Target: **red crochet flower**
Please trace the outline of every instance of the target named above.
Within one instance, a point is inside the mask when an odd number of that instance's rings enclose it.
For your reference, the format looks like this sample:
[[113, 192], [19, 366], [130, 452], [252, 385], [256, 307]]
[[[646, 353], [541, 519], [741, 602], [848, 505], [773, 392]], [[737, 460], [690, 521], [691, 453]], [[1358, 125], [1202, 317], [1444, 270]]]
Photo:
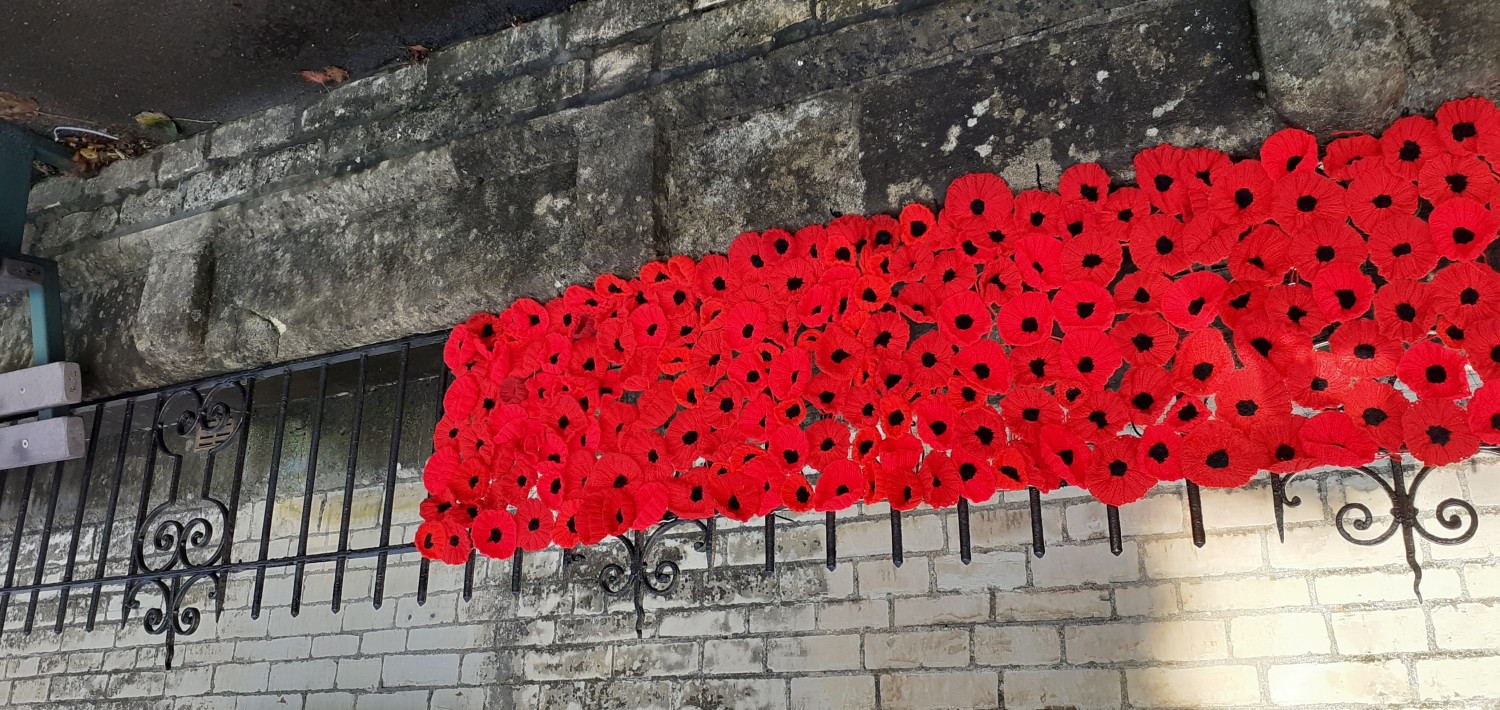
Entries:
[[1462, 327], [1466, 324], [1500, 316], [1500, 275], [1487, 265], [1472, 263], [1455, 263], [1441, 269], [1431, 280], [1429, 293], [1438, 311], [1445, 319], [1450, 320]]
[[1415, 179], [1426, 160], [1440, 153], [1443, 149], [1436, 132], [1436, 125], [1432, 120], [1422, 116], [1407, 116], [1394, 122], [1380, 137], [1381, 150], [1387, 168], [1398, 175], [1410, 179]]
[[1476, 259], [1495, 240], [1500, 223], [1484, 205], [1466, 197], [1457, 197], [1439, 204], [1428, 217], [1433, 242], [1438, 255], [1457, 261], [1470, 261]]
[[529, 498], [517, 503], [515, 517], [517, 543], [524, 551], [535, 552], [544, 549], [551, 544], [554, 532], [555, 515], [541, 499]]
[[1411, 345], [1398, 363], [1397, 374], [1401, 381], [1422, 399], [1445, 399], [1449, 401], [1465, 397], [1470, 393], [1465, 370], [1466, 360], [1460, 353], [1428, 341], [1421, 341]]
[[1127, 313], [1159, 313], [1161, 309], [1161, 298], [1171, 284], [1170, 280], [1158, 272], [1137, 271], [1122, 278], [1114, 288], [1117, 310]]
[[1482, 137], [1500, 134], [1500, 110], [1489, 100], [1475, 97], [1446, 102], [1436, 111], [1437, 135], [1447, 150], [1460, 154], [1470, 154], [1478, 152]]
[[1359, 319], [1345, 322], [1329, 337], [1330, 351], [1340, 360], [1344, 370], [1357, 377], [1386, 377], [1394, 375], [1396, 366], [1404, 352], [1400, 343], [1380, 333], [1379, 326], [1372, 320]]
[[1060, 353], [1063, 375], [1084, 382], [1096, 390], [1101, 389], [1122, 363], [1122, 359], [1112, 340], [1102, 330], [1075, 330], [1064, 335], [1060, 345]]
[[1123, 401], [1130, 422], [1138, 427], [1143, 427], [1155, 424], [1177, 393], [1171, 373], [1161, 367], [1135, 366], [1126, 372], [1119, 387], [1119, 397]]
[[1186, 393], [1209, 396], [1217, 389], [1220, 379], [1234, 368], [1234, 359], [1222, 333], [1212, 328], [1193, 332], [1182, 341], [1172, 369], [1180, 388]]
[[1182, 444], [1181, 470], [1184, 477], [1200, 486], [1226, 488], [1242, 486], [1250, 480], [1266, 461], [1265, 451], [1234, 428], [1220, 421], [1211, 420], [1187, 432]]
[[1403, 418], [1403, 427], [1407, 448], [1427, 466], [1443, 466], [1467, 459], [1478, 453], [1480, 438], [1471, 431], [1465, 411], [1451, 401], [1422, 399], [1412, 405]]
[[475, 519], [473, 525], [473, 547], [481, 554], [494, 559], [508, 559], [513, 555], [518, 543], [515, 517], [506, 510], [483, 510]]
[[1281, 281], [1291, 267], [1290, 253], [1292, 238], [1277, 226], [1268, 224], [1255, 226], [1233, 247], [1229, 259], [1229, 269], [1236, 282], [1255, 282], [1272, 283]]
[[1192, 263], [1193, 249], [1183, 238], [1183, 223], [1168, 214], [1155, 214], [1141, 217], [1131, 222], [1129, 245], [1132, 260], [1142, 271], [1170, 275], [1183, 271]]
[[1402, 420], [1409, 405], [1405, 397], [1391, 386], [1383, 383], [1369, 380], [1361, 380], [1341, 397], [1344, 411], [1356, 425], [1363, 430], [1374, 441], [1388, 451], [1399, 451], [1403, 443]]
[[1209, 210], [1226, 224], [1237, 225], [1246, 225], [1258, 223], [1266, 219], [1270, 213], [1273, 180], [1260, 162], [1251, 160], [1235, 163], [1218, 177], [1209, 194], [1208, 201]]
[[1048, 339], [1052, 333], [1053, 317], [1051, 303], [1044, 292], [1036, 291], [1028, 291], [1013, 298], [1002, 307], [995, 323], [1001, 338], [1006, 343], [1013, 346], [1033, 345]]
[[1335, 322], [1357, 318], [1369, 311], [1376, 289], [1375, 284], [1356, 266], [1345, 263], [1333, 263], [1322, 268], [1313, 282], [1313, 296], [1326, 319]]
[[1179, 166], [1184, 156], [1184, 150], [1168, 143], [1138, 152], [1133, 159], [1137, 182], [1143, 192], [1158, 209], [1169, 215], [1181, 214], [1188, 206], [1187, 182], [1179, 179]]
[[1333, 181], [1314, 172], [1295, 172], [1277, 181], [1273, 189], [1271, 207], [1271, 216], [1277, 223], [1295, 236], [1299, 231], [1304, 230], [1319, 222], [1330, 221], [1341, 224], [1347, 216], [1345, 190]]
[[1292, 265], [1297, 269], [1299, 277], [1310, 282], [1315, 279], [1320, 269], [1325, 265], [1333, 263], [1343, 263], [1357, 266], [1364, 262], [1369, 253], [1369, 247], [1362, 237], [1341, 219], [1337, 220], [1318, 220], [1292, 229], [1293, 240], [1289, 255]]
[[445, 520], [423, 522], [419, 527], [416, 534], [416, 545], [421, 555], [425, 558], [453, 565], [462, 564], [468, 559], [471, 549], [471, 545], [467, 531], [457, 525]]
[[1367, 464], [1378, 455], [1378, 446], [1374, 440], [1354, 423], [1348, 414], [1343, 412], [1327, 411], [1316, 415], [1303, 424], [1300, 434], [1305, 450], [1323, 465], [1352, 467]]
[[1222, 299], [1228, 284], [1221, 276], [1207, 270], [1188, 274], [1175, 280], [1162, 298], [1162, 312], [1166, 319], [1178, 328], [1189, 331], [1194, 331], [1207, 327], [1217, 317]]
[[863, 475], [856, 464], [846, 459], [832, 463], [820, 473], [815, 489], [814, 509], [820, 512], [843, 510], [851, 506], [862, 498], [866, 483]]
[[986, 226], [996, 224], [1011, 212], [1014, 198], [1006, 182], [996, 175], [985, 173], [976, 173], [963, 176], [955, 180], [949, 185], [945, 198], [944, 218], [951, 219], [954, 224], [961, 226], [977, 225]]
[[[962, 345], [972, 345], [983, 336], [988, 333], [993, 325], [991, 315], [986, 305], [979, 295], [971, 291], [964, 291], [946, 299], [938, 309], [938, 330], [955, 343]], [[904, 335], [900, 341], [904, 347], [905, 339]]]
[[1493, 445], [1500, 444], [1500, 383], [1488, 383], [1476, 390], [1466, 406], [1470, 430], [1485, 443]]
[[1350, 183], [1346, 196], [1346, 203], [1350, 217], [1356, 226], [1366, 232], [1371, 232], [1384, 220], [1394, 217], [1411, 216], [1416, 212], [1418, 204], [1418, 192], [1411, 180], [1396, 175], [1385, 169], [1377, 169], [1365, 172]]
[[1113, 437], [1098, 444], [1093, 453], [1093, 462], [1085, 474], [1084, 485], [1095, 498], [1108, 505], [1117, 506], [1140, 500], [1158, 480], [1139, 465], [1138, 439], [1131, 437]]
[[1080, 163], [1071, 166], [1064, 170], [1060, 178], [1059, 193], [1065, 201], [1088, 204], [1095, 209], [1100, 209], [1109, 195], [1111, 179], [1102, 167], [1096, 163]]
[[1292, 128], [1287, 128], [1272, 134], [1262, 145], [1260, 152], [1260, 160], [1267, 174], [1274, 179], [1280, 179], [1293, 172], [1315, 173], [1318, 165], [1318, 148], [1316, 138], [1308, 132]]
[[1428, 161], [1419, 173], [1418, 180], [1419, 194], [1430, 202], [1437, 205], [1454, 198], [1467, 198], [1481, 204], [1488, 203], [1496, 188], [1496, 179], [1487, 164], [1472, 155], [1441, 154]]
[[1072, 281], [1063, 285], [1052, 297], [1051, 305], [1053, 316], [1065, 331], [1073, 329], [1105, 329], [1113, 324], [1115, 312], [1114, 296], [1102, 286], [1092, 281]]
[[1158, 480], [1169, 481], [1182, 479], [1181, 460], [1183, 449], [1183, 438], [1177, 431], [1166, 425], [1150, 426], [1145, 429], [1137, 446], [1137, 463], [1142, 471]]
[[1326, 173], [1335, 180], [1344, 181], [1356, 179], [1367, 171], [1383, 167], [1380, 144], [1378, 140], [1366, 134], [1359, 133], [1334, 140], [1326, 148], [1323, 164]]

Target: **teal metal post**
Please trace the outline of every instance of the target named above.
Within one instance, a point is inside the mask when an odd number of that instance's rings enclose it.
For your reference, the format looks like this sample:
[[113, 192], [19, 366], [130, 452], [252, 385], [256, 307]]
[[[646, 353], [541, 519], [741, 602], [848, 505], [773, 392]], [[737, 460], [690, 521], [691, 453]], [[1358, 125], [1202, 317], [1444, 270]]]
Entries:
[[29, 290], [29, 305], [35, 366], [65, 360], [62, 312], [58, 269], [55, 261], [22, 254], [22, 245], [30, 188], [30, 181], [33, 161], [38, 159], [71, 169], [71, 160], [63, 150], [22, 128], [5, 121], [0, 121], [0, 257], [28, 262], [42, 266], [44, 273], [42, 284]]

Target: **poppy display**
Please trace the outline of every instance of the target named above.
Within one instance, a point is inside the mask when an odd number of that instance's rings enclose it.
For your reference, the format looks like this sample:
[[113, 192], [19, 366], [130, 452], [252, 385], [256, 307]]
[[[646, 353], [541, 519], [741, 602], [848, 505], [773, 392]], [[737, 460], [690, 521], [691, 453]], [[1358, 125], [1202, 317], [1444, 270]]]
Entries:
[[478, 313], [453, 329], [442, 351], [452, 376], [434, 429], [414, 543], [425, 558], [459, 565], [477, 554], [504, 560], [522, 550], [589, 545], [676, 518], [752, 520], [778, 510], [833, 512], [880, 501], [897, 510], [985, 502], [998, 491], [1079, 486], [1107, 505], [1126, 505], [1147, 495], [1156, 482], [1186, 479], [1203, 486], [1240, 487], [1261, 471], [1290, 474], [1320, 466], [1361, 466], [1383, 456], [1411, 456], [1430, 466], [1462, 461], [1500, 436], [1500, 275], [1485, 255], [1500, 234], [1493, 156], [1500, 153], [1500, 110], [1481, 98], [1445, 103], [1434, 118], [1406, 116], [1378, 135], [1342, 134], [1321, 150], [1316, 136], [1293, 128], [1269, 136], [1251, 157], [1160, 144], [1134, 156], [1136, 186], [1116, 186], [1105, 168], [1089, 162], [1064, 169], [1057, 191], [1014, 190], [996, 174], [967, 174], [950, 183], [941, 206], [910, 204], [890, 215], [842, 215], [825, 224], [741, 233], [723, 254], [653, 260], [630, 277], [605, 274], [545, 302], [522, 297], [496, 314]]

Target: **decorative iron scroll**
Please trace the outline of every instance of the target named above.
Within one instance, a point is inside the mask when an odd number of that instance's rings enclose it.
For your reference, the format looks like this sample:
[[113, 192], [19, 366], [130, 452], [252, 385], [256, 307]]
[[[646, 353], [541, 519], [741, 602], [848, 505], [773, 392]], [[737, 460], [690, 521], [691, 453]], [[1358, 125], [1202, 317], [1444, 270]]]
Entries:
[[[712, 520], [690, 520], [669, 516], [648, 532], [639, 530], [616, 538], [624, 545], [626, 553], [624, 563], [610, 562], [601, 567], [597, 579], [602, 590], [610, 597], [631, 597], [636, 615], [635, 629], [638, 637], [643, 636], [644, 616], [644, 599], [646, 595], [667, 596], [672, 594], [679, 586], [681, 570], [678, 563], [670, 559], [658, 559], [653, 566], [650, 562], [654, 553], [666, 540], [665, 535], [681, 525], [692, 525], [702, 534], [701, 539], [693, 541], [693, 549], [705, 554], [712, 565], [712, 539], [714, 528]], [[569, 553], [569, 561], [583, 560], [582, 553]]]
[[[159, 606], [148, 609], [142, 620], [147, 633], [165, 636], [167, 668], [171, 668], [175, 651], [175, 637], [195, 634], [201, 621], [202, 611], [187, 600], [200, 581], [208, 580], [207, 597], [214, 602], [216, 619], [222, 610], [226, 572], [217, 568], [229, 562], [234, 510], [210, 495], [215, 455], [226, 448], [239, 432], [247, 410], [245, 389], [235, 381], [217, 385], [205, 396], [190, 388], [167, 397], [153, 424], [151, 441], [172, 460], [169, 496], [138, 523], [132, 546], [132, 572], [158, 575], [126, 583], [123, 621], [128, 622], [129, 610], [141, 609], [140, 592], [148, 588], [160, 597]], [[180, 488], [184, 458], [189, 453], [206, 453], [201, 489], [194, 496], [182, 497]], [[149, 492], [156, 449], [149, 451], [145, 492]]]

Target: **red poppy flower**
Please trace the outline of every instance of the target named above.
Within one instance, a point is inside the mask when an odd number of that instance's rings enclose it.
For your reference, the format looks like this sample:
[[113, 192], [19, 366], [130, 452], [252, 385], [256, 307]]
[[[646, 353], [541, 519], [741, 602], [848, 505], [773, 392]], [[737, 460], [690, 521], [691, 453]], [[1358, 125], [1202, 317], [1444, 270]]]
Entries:
[[1059, 193], [1065, 201], [1089, 205], [1095, 209], [1101, 208], [1109, 194], [1111, 180], [1105, 170], [1098, 163], [1079, 163], [1066, 168], [1061, 175], [1059, 183]]
[[1013, 258], [1020, 272], [1024, 283], [1040, 290], [1049, 290], [1059, 287], [1067, 280], [1062, 268], [1062, 242], [1057, 238], [1041, 235], [1031, 235], [1017, 241], [1013, 254]]
[[769, 366], [769, 385], [773, 396], [783, 400], [787, 399], [798, 398], [806, 391], [812, 379], [812, 359], [808, 351], [797, 347], [791, 347], [774, 357]]
[[766, 334], [767, 316], [765, 309], [759, 304], [745, 300], [733, 306], [725, 315], [723, 331], [730, 348], [743, 352], [760, 343]]
[[1413, 115], [1396, 120], [1379, 138], [1386, 167], [1396, 174], [1409, 179], [1415, 179], [1426, 160], [1442, 152], [1442, 142], [1437, 138], [1436, 124], [1429, 118]]
[[1078, 401], [1084, 395], [1094, 390], [1087, 384], [1077, 380], [1067, 379], [1060, 379], [1054, 385], [1053, 392], [1060, 406], [1066, 408]]
[[1389, 451], [1399, 451], [1403, 442], [1402, 420], [1409, 405], [1408, 400], [1394, 388], [1384, 383], [1370, 380], [1361, 380], [1341, 397], [1344, 411], [1358, 428], [1362, 429], [1373, 441]]
[[578, 517], [581, 499], [571, 499], [564, 502], [557, 510], [557, 516], [553, 530], [553, 543], [564, 549], [571, 549], [581, 543]]
[[1229, 424], [1247, 435], [1265, 422], [1276, 417], [1291, 414], [1290, 400], [1278, 374], [1259, 367], [1237, 369], [1225, 375], [1214, 397], [1216, 418]]
[[1299, 335], [1288, 327], [1273, 319], [1263, 310], [1241, 317], [1234, 326], [1233, 338], [1240, 360], [1247, 365], [1254, 364], [1279, 368], [1297, 350], [1300, 343], [1304, 349], [1310, 346], [1310, 339]]
[[1214, 329], [1202, 329], [1189, 334], [1181, 343], [1172, 370], [1179, 386], [1184, 392], [1205, 396], [1213, 393], [1219, 385], [1220, 379], [1234, 368], [1233, 356], [1221, 332]]
[[457, 525], [444, 520], [423, 522], [418, 528], [415, 541], [417, 549], [424, 558], [455, 565], [464, 563], [470, 555], [471, 547], [468, 532]]
[[1374, 321], [1361, 319], [1344, 322], [1330, 337], [1330, 351], [1342, 360], [1345, 370], [1356, 377], [1387, 377], [1395, 374], [1396, 365], [1404, 352], [1400, 344], [1381, 334], [1378, 326]]
[[1412, 405], [1403, 418], [1403, 429], [1407, 447], [1413, 455], [1429, 466], [1443, 466], [1465, 460], [1478, 453], [1480, 439], [1471, 429], [1465, 411], [1451, 401], [1422, 399]]
[[1336, 139], [1328, 144], [1322, 164], [1326, 173], [1335, 180], [1344, 181], [1356, 179], [1366, 171], [1382, 167], [1380, 143], [1373, 137], [1363, 133]]
[[1370, 232], [1383, 221], [1391, 217], [1410, 216], [1416, 212], [1419, 194], [1410, 180], [1396, 175], [1384, 169], [1366, 171], [1351, 183], [1346, 194], [1346, 204], [1350, 217], [1358, 227], [1366, 232]]
[[[1028, 485], [1034, 468], [1030, 460], [1022, 450], [1015, 446], [1006, 446], [993, 460], [993, 482], [998, 490], [1022, 490]], [[974, 502], [983, 502], [965, 493]], [[962, 476], [964, 471], [961, 460], [960, 472]], [[982, 486], [978, 492], [983, 493]]]
[[517, 300], [499, 316], [502, 329], [512, 340], [521, 341], [539, 340], [550, 328], [550, 315], [544, 306], [529, 298], [522, 298]]
[[865, 503], [870, 503], [885, 500], [893, 510], [905, 511], [915, 509], [923, 502], [924, 485], [913, 468], [895, 466], [877, 465], [875, 469], [874, 490], [873, 500], [868, 496]]
[[1033, 189], [1024, 191], [1016, 195], [1012, 210], [1015, 222], [1029, 234], [1049, 236], [1061, 236], [1066, 232], [1060, 219], [1066, 205], [1058, 194]]
[[1269, 216], [1273, 181], [1259, 161], [1245, 160], [1234, 164], [1225, 170], [1216, 181], [1208, 195], [1208, 210], [1226, 223], [1234, 225], [1246, 225], [1262, 222]]
[[1010, 189], [1004, 180], [998, 176], [987, 173], [976, 173], [962, 176], [950, 183], [945, 198], [943, 217], [959, 225], [988, 225], [997, 223], [1011, 212], [1014, 198]]
[[1481, 137], [1500, 134], [1500, 112], [1491, 101], [1476, 96], [1444, 103], [1436, 112], [1437, 136], [1448, 151], [1463, 155], [1478, 152]]
[[1261, 423], [1256, 429], [1253, 436], [1265, 448], [1269, 455], [1269, 460], [1264, 469], [1279, 474], [1289, 474], [1317, 467], [1321, 463], [1304, 450], [1300, 434], [1302, 428], [1308, 420], [1302, 417], [1287, 415], [1282, 415]]
[[1093, 463], [1085, 474], [1084, 485], [1095, 498], [1107, 505], [1119, 506], [1142, 499], [1158, 480], [1139, 465], [1139, 440], [1133, 437], [1115, 437], [1097, 444], [1093, 454]]
[[1162, 299], [1162, 313], [1169, 322], [1181, 329], [1193, 331], [1207, 327], [1217, 317], [1220, 303], [1228, 285], [1221, 276], [1209, 271], [1201, 271], [1188, 274], [1175, 280]]
[[1072, 485], [1080, 485], [1086, 472], [1092, 461], [1091, 452], [1086, 442], [1080, 437], [1064, 427], [1049, 424], [1042, 426], [1037, 441], [1037, 448], [1042, 457], [1038, 467]]
[[1468, 396], [1469, 389], [1465, 368], [1467, 361], [1460, 353], [1428, 341], [1412, 343], [1397, 366], [1397, 374], [1401, 381], [1422, 399], [1438, 399], [1453, 400]]
[[948, 449], [952, 448], [959, 418], [959, 413], [945, 401], [938, 398], [925, 397], [917, 402], [914, 413], [916, 418], [918, 437], [926, 444], [934, 449]]
[[1428, 285], [1420, 281], [1401, 279], [1391, 281], [1379, 289], [1374, 300], [1374, 319], [1382, 334], [1390, 338], [1410, 343], [1426, 338], [1436, 319], [1432, 299], [1427, 295]]
[[1439, 256], [1432, 241], [1427, 223], [1414, 216], [1406, 215], [1387, 218], [1376, 225], [1370, 236], [1370, 260], [1386, 279], [1423, 279], [1437, 264]]
[[1470, 399], [1466, 406], [1469, 425], [1472, 432], [1487, 444], [1500, 444], [1500, 383], [1490, 382], [1479, 388]]
[[1418, 186], [1421, 195], [1436, 206], [1452, 198], [1461, 197], [1471, 199], [1481, 204], [1489, 202], [1496, 189], [1496, 179], [1488, 166], [1476, 156], [1468, 155], [1441, 154], [1428, 161], [1419, 173]]
[[937, 225], [937, 221], [931, 209], [919, 203], [913, 203], [905, 206], [900, 215], [900, 242], [909, 245], [919, 245], [933, 233]]
[[1091, 281], [1069, 281], [1052, 296], [1051, 306], [1054, 317], [1064, 330], [1080, 328], [1085, 329], [1104, 329], [1112, 325], [1115, 313], [1115, 305], [1114, 296], [1102, 286]]
[[1486, 382], [1500, 377], [1500, 319], [1489, 319], [1470, 324], [1470, 331], [1464, 343], [1464, 350], [1472, 366]]
[[1265, 284], [1251, 281], [1231, 281], [1224, 293], [1219, 306], [1219, 317], [1223, 323], [1232, 329], [1237, 328], [1240, 321], [1248, 315], [1263, 315], [1265, 303], [1268, 292]]
[[1109, 334], [1124, 360], [1134, 367], [1149, 367], [1165, 365], [1175, 355], [1178, 342], [1178, 332], [1158, 315], [1132, 314], [1110, 329]]
[[552, 541], [555, 523], [554, 514], [543, 501], [535, 498], [528, 498], [519, 502], [514, 516], [517, 545], [526, 551], [535, 552], [546, 548]]
[[[934, 451], [923, 458], [917, 477], [922, 486], [921, 497], [931, 508], [940, 509], [953, 507], [964, 494], [964, 481], [959, 472], [958, 466], [946, 453]], [[991, 484], [991, 495], [993, 492], [993, 484]], [[972, 475], [977, 475], [977, 469]]]
[[[977, 257], [958, 251], [945, 251], [919, 265], [921, 280], [934, 294], [940, 300], [951, 298], [972, 288], [977, 278], [974, 266]], [[987, 259], [993, 256], [986, 254], [978, 259]]]
[[447, 515], [458, 503], [457, 499], [450, 493], [446, 491], [440, 494], [431, 495], [424, 499], [419, 506], [419, 515], [425, 521], [443, 520]]
[[914, 386], [929, 391], [945, 384], [953, 372], [949, 360], [955, 348], [943, 334], [933, 331], [918, 338], [909, 345], [903, 357]]
[[1140, 427], [1148, 426], [1156, 422], [1175, 396], [1176, 390], [1171, 373], [1161, 367], [1133, 367], [1124, 376], [1119, 388], [1119, 396], [1125, 405], [1130, 422]]
[[1312, 286], [1314, 300], [1328, 320], [1336, 322], [1357, 318], [1369, 311], [1375, 294], [1375, 284], [1356, 266], [1345, 263], [1334, 263], [1321, 268]]
[[1184, 433], [1208, 420], [1210, 412], [1206, 404], [1198, 397], [1191, 395], [1179, 395], [1172, 404], [1163, 421], [1163, 426], [1169, 427], [1176, 432]]
[[1206, 207], [1209, 194], [1213, 186], [1222, 180], [1224, 173], [1234, 165], [1228, 155], [1223, 152], [1209, 148], [1198, 147], [1186, 150], [1178, 166], [1178, 178], [1185, 182], [1191, 208], [1196, 211]]
[[1101, 441], [1114, 438], [1131, 420], [1130, 412], [1120, 394], [1106, 390], [1092, 392], [1080, 397], [1068, 410], [1066, 426], [1089, 443], [1097, 444]]
[[986, 263], [977, 284], [980, 295], [988, 306], [993, 307], [1003, 306], [1016, 295], [1022, 292], [1022, 276], [1014, 262], [1008, 256], [994, 258]]
[[1152, 271], [1137, 271], [1122, 278], [1114, 289], [1118, 311], [1128, 313], [1159, 313], [1161, 309], [1161, 298], [1172, 282], [1160, 273]]
[[1098, 226], [1104, 233], [1122, 241], [1128, 238], [1131, 224], [1137, 219], [1150, 214], [1152, 204], [1145, 192], [1141, 188], [1127, 187], [1112, 192], [1106, 199]]
[[1121, 355], [1108, 335], [1101, 330], [1074, 330], [1064, 335], [1060, 345], [1060, 355], [1063, 375], [1085, 382], [1094, 389], [1101, 389], [1122, 363]]
[[[715, 501], [709, 489], [710, 480], [713, 476], [708, 468], [699, 466], [673, 480], [673, 485], [670, 490], [669, 510], [680, 518], [689, 519], [701, 519], [713, 516], [715, 512]], [[559, 522], [563, 519], [559, 511]]]
[[1272, 318], [1272, 324], [1309, 336], [1316, 335], [1328, 324], [1310, 286], [1289, 284], [1273, 287], [1268, 291], [1265, 304], [1266, 313]]
[[[971, 291], [964, 291], [946, 299], [938, 309], [938, 330], [955, 343], [962, 345], [971, 345], [988, 332], [993, 324], [990, 312], [979, 295]], [[904, 335], [901, 340], [904, 349], [905, 341]]]
[[956, 430], [952, 445], [953, 449], [977, 458], [986, 459], [994, 457], [1006, 444], [1006, 428], [1004, 420], [989, 408], [977, 408], [964, 413], [956, 423]]
[[1138, 186], [1158, 209], [1169, 215], [1181, 214], [1188, 206], [1187, 182], [1178, 179], [1179, 167], [1185, 153], [1184, 149], [1168, 144], [1164, 144], [1138, 152], [1133, 159]]
[[1271, 209], [1271, 216], [1277, 223], [1295, 236], [1299, 231], [1308, 229], [1317, 223], [1330, 221], [1341, 225], [1347, 216], [1345, 190], [1335, 182], [1315, 173], [1300, 172], [1291, 174], [1277, 182], [1273, 190]]
[[1210, 420], [1188, 432], [1184, 437], [1181, 450], [1181, 472], [1186, 479], [1205, 487], [1232, 488], [1246, 484], [1266, 462], [1266, 450], [1223, 421]]
[[1014, 437], [1025, 440], [1034, 440], [1043, 425], [1060, 425], [1064, 419], [1064, 412], [1053, 396], [1044, 390], [1030, 387], [1016, 387], [1007, 394], [1001, 403], [1003, 420]]
[[719, 512], [725, 516], [740, 522], [745, 522], [757, 513], [764, 491], [763, 482], [744, 472], [731, 472], [723, 475], [711, 477], [708, 482], [709, 491]]
[[1008, 344], [1015, 346], [1033, 345], [1048, 339], [1052, 333], [1053, 318], [1051, 304], [1045, 293], [1038, 291], [1029, 291], [1015, 297], [1002, 307], [999, 315], [995, 322], [1001, 338]]
[[1183, 238], [1183, 224], [1177, 218], [1164, 214], [1144, 215], [1133, 221], [1130, 231], [1129, 244], [1132, 261], [1143, 271], [1172, 275], [1187, 269], [1192, 263], [1193, 251]]
[[1462, 327], [1467, 324], [1500, 316], [1500, 275], [1487, 265], [1466, 262], [1451, 264], [1439, 271], [1432, 279], [1429, 285], [1429, 295], [1432, 299], [1435, 307], [1445, 320], [1450, 320]]
[[1183, 450], [1183, 437], [1171, 427], [1163, 425], [1149, 427], [1145, 429], [1137, 445], [1137, 464], [1144, 473], [1162, 481], [1180, 480], [1183, 476], [1181, 469], [1181, 457]]
[[1123, 259], [1123, 252], [1118, 240], [1105, 232], [1096, 230], [1084, 233], [1068, 240], [1062, 249], [1062, 267], [1064, 277], [1070, 280], [1083, 280], [1107, 287], [1119, 272]]
[[1303, 353], [1282, 369], [1285, 384], [1292, 399], [1299, 404], [1310, 409], [1324, 409], [1337, 406], [1339, 398], [1351, 387], [1352, 376], [1342, 366], [1341, 359], [1329, 352], [1313, 350]]
[[1369, 247], [1361, 236], [1352, 228], [1341, 222], [1322, 220], [1304, 226], [1292, 232], [1293, 240], [1289, 254], [1293, 265], [1302, 279], [1311, 282], [1323, 266], [1333, 263], [1344, 263], [1357, 266], [1363, 262], [1369, 253]]
[[1377, 443], [1344, 412], [1328, 411], [1315, 415], [1304, 424], [1300, 433], [1304, 448], [1310, 455], [1324, 465], [1353, 467], [1364, 465], [1375, 459], [1379, 451]]
[[796, 472], [788, 475], [780, 487], [780, 500], [782, 505], [795, 512], [802, 513], [813, 509], [814, 502], [814, 491], [813, 487], [802, 473]]
[[844, 459], [832, 463], [821, 472], [814, 491], [814, 509], [820, 512], [843, 510], [850, 507], [860, 500], [864, 493], [866, 482], [863, 474], [853, 462]]
[[515, 517], [506, 510], [483, 510], [475, 520], [472, 533], [474, 549], [485, 556], [495, 559], [508, 559], [513, 555], [518, 543]]
[[1428, 218], [1434, 247], [1439, 255], [1457, 261], [1471, 261], [1478, 258], [1496, 237], [1500, 222], [1484, 205], [1469, 198], [1457, 197], [1446, 201], [1436, 206]]
[[1311, 133], [1293, 128], [1287, 128], [1274, 133], [1263, 142], [1260, 152], [1260, 159], [1267, 174], [1273, 179], [1280, 179], [1293, 172], [1315, 173], [1318, 165], [1318, 148], [1316, 138]]
[[448, 492], [452, 483], [456, 479], [461, 462], [460, 454], [457, 447], [438, 449], [427, 461], [423, 470], [423, 484], [430, 495], [442, 495]]

